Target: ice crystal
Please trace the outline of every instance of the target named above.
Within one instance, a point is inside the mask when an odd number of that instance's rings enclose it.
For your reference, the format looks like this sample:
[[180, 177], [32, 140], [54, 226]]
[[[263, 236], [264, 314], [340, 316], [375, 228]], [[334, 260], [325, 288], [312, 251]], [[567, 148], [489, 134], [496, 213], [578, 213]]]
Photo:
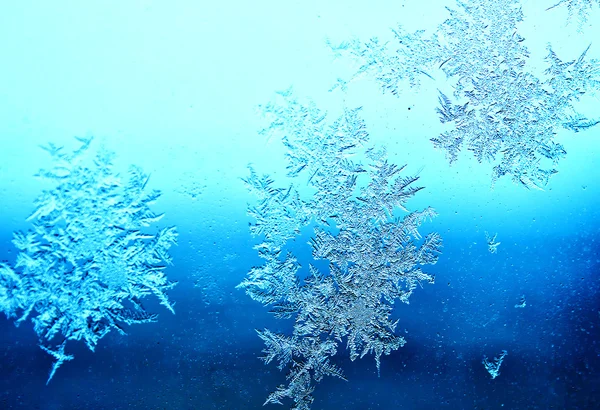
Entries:
[[[404, 345], [405, 339], [395, 334], [397, 322], [391, 319], [393, 303], [398, 300], [407, 303], [417, 285], [433, 282], [433, 277], [421, 270], [421, 266], [436, 263], [441, 247], [441, 238], [436, 232], [422, 238], [417, 229], [423, 221], [436, 216], [432, 208], [410, 212], [402, 218], [394, 216], [422, 188], [413, 186], [419, 177], [399, 175], [404, 169], [387, 161], [385, 151], [366, 147], [368, 136], [359, 109], [346, 109], [338, 119], [332, 122], [313, 104], [300, 103], [289, 90], [280, 94], [279, 101], [262, 108], [270, 123], [264, 134], [279, 135], [287, 148], [288, 175], [293, 178], [305, 177], [314, 194], [304, 198], [294, 184], [286, 188], [278, 188], [269, 176], [259, 176], [251, 167], [250, 175], [245, 181], [249, 189], [258, 196], [259, 204], [249, 208], [249, 213], [255, 220], [250, 229], [253, 235], [261, 235], [265, 240], [256, 247], [265, 263], [252, 269], [240, 286], [254, 299], [269, 306], [276, 317], [295, 319], [292, 335], [277, 334], [267, 330], [257, 332], [265, 343], [265, 364], [275, 361], [280, 369], [289, 368], [288, 385], [281, 385], [267, 399], [266, 403], [281, 403], [284, 398], [292, 398], [296, 409], [310, 409], [314, 385], [325, 376], [344, 378], [342, 371], [331, 361], [344, 340], [352, 360], [372, 353], [379, 371], [381, 358]], [[282, 250], [289, 240], [298, 236], [300, 229], [310, 224], [315, 228], [310, 243], [313, 259], [329, 262], [328, 273], [308, 263], [308, 276], [301, 273], [301, 265], [293, 254]], [[360, 155], [366, 161], [363, 165], [352, 158]]]
[[488, 247], [488, 251], [493, 254], [497, 253], [497, 249], [501, 242], [496, 242], [496, 240], [497, 234], [496, 234], [492, 237], [487, 233], [489, 232], [485, 232], [486, 240]]
[[525, 295], [522, 295], [519, 300], [519, 302], [513, 307], [518, 308], [525, 308], [527, 304], [526, 301]]
[[[594, 6], [600, 6], [600, 0], [561, 0], [557, 2], [557, 3], [546, 9], [547, 11], [553, 9], [557, 7], [562, 7], [566, 6], [568, 11], [568, 23], [576, 19], [579, 29], [588, 21], [589, 13], [593, 10]], [[578, 15], [575, 17], [573, 16]]]
[[600, 83], [600, 61], [586, 58], [587, 49], [575, 61], [563, 62], [548, 46], [547, 69], [544, 76], [536, 76], [527, 69], [529, 54], [516, 25], [524, 19], [517, 0], [464, 0], [455, 11], [449, 9], [450, 15], [430, 36], [424, 31], [409, 33], [399, 27], [393, 31], [395, 39], [394, 44], [383, 43], [374, 38], [366, 43], [356, 39], [331, 47], [337, 56], [348, 55], [359, 64], [353, 79], [366, 75], [374, 77], [381, 85], [384, 91], [400, 96], [407, 83], [415, 88], [425, 76], [432, 79], [436, 71], [442, 70], [447, 80], [452, 81], [454, 90], [451, 96], [440, 92], [438, 111], [441, 122], [449, 124], [450, 129], [431, 139], [435, 147], [445, 150], [450, 163], [454, 162], [463, 148], [469, 150], [479, 162], [493, 163], [492, 183], [502, 176], [510, 175], [514, 181], [528, 188], [542, 189], [556, 171], [555, 166], [566, 153], [562, 146], [553, 139], [561, 127], [577, 131], [599, 124], [599, 119], [586, 119], [575, 110], [574, 103], [585, 93], [598, 91]]
[[485, 368], [494, 380], [500, 374], [500, 367], [504, 359], [507, 354], [507, 350], [503, 350], [502, 354], [498, 357], [494, 357], [493, 361], [489, 361], [485, 355], [482, 362]]
[[6, 264], [0, 264], [0, 309], [9, 317], [17, 317], [16, 324], [31, 318], [42, 348], [56, 359], [49, 376], [48, 382], [63, 362], [74, 358], [64, 352], [68, 340], [82, 340], [93, 351], [99, 340], [112, 330], [125, 334], [123, 324], [145, 323], [157, 320], [155, 315], [147, 312], [141, 304], [143, 298], [153, 293], [172, 313], [173, 307], [165, 293], [176, 284], [167, 280], [164, 270], [171, 261], [168, 250], [176, 242], [177, 234], [175, 227], [164, 228], [157, 232], [149, 228], [162, 218], [148, 207], [161, 195], [158, 190], [148, 191], [146, 187], [149, 177], [136, 167], [130, 167], [128, 180], [124, 180], [112, 171], [113, 153], [100, 149], [93, 159], [87, 155], [92, 138], [77, 138], [81, 143], [80, 148], [69, 153], [52, 144], [42, 147], [52, 155], [53, 165], [50, 169], [40, 170], [39, 175], [53, 182], [53, 188], [45, 191], [35, 202], [35, 209], [28, 219], [34, 227], [28, 232], [14, 232], [13, 244], [19, 251], [14, 269]]

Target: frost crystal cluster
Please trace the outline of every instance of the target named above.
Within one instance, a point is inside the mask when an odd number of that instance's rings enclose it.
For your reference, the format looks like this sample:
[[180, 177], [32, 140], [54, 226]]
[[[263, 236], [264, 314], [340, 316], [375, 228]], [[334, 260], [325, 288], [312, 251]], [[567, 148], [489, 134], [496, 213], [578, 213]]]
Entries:
[[497, 234], [496, 234], [492, 237], [487, 233], [489, 232], [485, 232], [487, 247], [488, 245], [488, 251], [493, 254], [497, 253], [497, 249], [501, 242], [497, 242], [496, 240]]
[[484, 356], [482, 363], [492, 378], [493, 379], [500, 375], [500, 368], [502, 363], [504, 359], [507, 354], [507, 350], [503, 350], [500, 356], [493, 359], [493, 361], [488, 360], [488, 358]]
[[460, 151], [465, 148], [471, 152], [479, 162], [487, 161], [493, 164], [492, 183], [504, 175], [512, 176], [513, 181], [529, 188], [541, 189], [546, 185], [558, 162], [566, 153], [563, 147], [553, 139], [561, 128], [579, 131], [597, 124], [600, 119], [588, 119], [577, 113], [573, 105], [585, 93], [598, 90], [600, 83], [600, 61], [586, 59], [586, 50], [574, 61], [562, 61], [549, 46], [546, 59], [547, 69], [543, 75], [537, 76], [527, 69], [529, 53], [517, 31], [517, 24], [524, 19], [517, 0], [459, 0], [457, 10], [449, 10], [450, 16], [429, 36], [423, 30], [408, 34], [400, 27], [393, 31], [395, 38], [394, 44], [382, 43], [376, 39], [365, 42], [355, 40], [332, 47], [337, 56], [348, 55], [359, 64], [355, 77], [370, 75], [378, 81], [386, 92], [399, 95], [407, 83], [416, 88], [422, 79], [431, 80], [437, 71], [442, 70], [446, 79], [452, 81], [454, 90], [451, 96], [440, 92], [438, 111], [442, 123], [448, 124], [449, 130], [432, 139], [434, 146], [444, 150], [450, 163], [456, 161]]
[[45, 191], [35, 202], [35, 210], [29, 218], [33, 226], [29, 232], [15, 232], [13, 243], [19, 251], [15, 267], [0, 263], [0, 309], [10, 318], [15, 317], [17, 325], [30, 317], [39, 338], [41, 348], [56, 358], [48, 382], [63, 362], [74, 358], [64, 352], [67, 340], [82, 340], [93, 351], [99, 340], [112, 330], [125, 334], [123, 324], [145, 323], [155, 321], [157, 316], [147, 312], [140, 301], [152, 293], [173, 313], [173, 307], [165, 293], [176, 284], [167, 280], [164, 270], [171, 261], [168, 251], [176, 242], [177, 234], [174, 226], [157, 231], [149, 229], [163, 217], [152, 212], [149, 206], [161, 195], [155, 190], [148, 192], [146, 186], [149, 177], [136, 167], [131, 167], [126, 182], [112, 171], [112, 153], [101, 149], [92, 159], [87, 154], [92, 138], [77, 138], [82, 143], [79, 149], [69, 152], [52, 144], [42, 147], [52, 155], [53, 165], [50, 169], [40, 171], [38, 175], [51, 181], [53, 188]]
[[[331, 360], [344, 342], [352, 360], [373, 353], [378, 371], [381, 357], [404, 345], [405, 339], [395, 333], [397, 322], [391, 319], [393, 305], [398, 300], [407, 303], [416, 285], [433, 282], [433, 277], [421, 270], [421, 266], [436, 263], [441, 247], [441, 238], [436, 232], [422, 238], [417, 229], [423, 221], [436, 216], [432, 208], [408, 213], [402, 218], [394, 215], [400, 210], [407, 211], [404, 204], [422, 188], [413, 186], [419, 177], [400, 175], [403, 169], [387, 161], [385, 151], [365, 147], [368, 137], [363, 120], [359, 116], [360, 109], [347, 109], [336, 121], [328, 122], [325, 114], [312, 104], [302, 104], [288, 91], [280, 94], [281, 101], [262, 107], [271, 124], [264, 133], [279, 135], [287, 148], [288, 176], [305, 180], [313, 196], [304, 198], [297, 183], [285, 188], [277, 187], [271, 177], [258, 175], [251, 167], [246, 184], [259, 199], [258, 205], [248, 209], [255, 221], [250, 228], [253, 235], [263, 235], [264, 241], [255, 247], [265, 263], [252, 269], [240, 286], [254, 299], [268, 306], [277, 318], [295, 319], [292, 335], [280, 334], [267, 330], [257, 332], [265, 343], [264, 363], [277, 362], [279, 369], [288, 368], [287, 385], [280, 385], [264, 403], [280, 403], [285, 398], [291, 398], [295, 404], [294, 409], [310, 409], [314, 385], [325, 376], [345, 377], [342, 372]], [[314, 228], [310, 243], [313, 258], [330, 264], [326, 273], [310, 263], [304, 272], [297, 258], [284, 248], [289, 240], [298, 236], [301, 228], [310, 225]], [[364, 164], [352, 160], [352, 156], [362, 156]]]
[[[600, 7], [600, 0], [560, 0], [555, 4], [548, 8], [547, 10], [553, 9], [557, 7], [566, 7], [568, 11], [568, 23], [575, 19], [577, 22], [580, 29], [583, 24], [587, 22], [589, 15], [592, 11], [595, 6]], [[575, 18], [575, 14], [577, 17]]]

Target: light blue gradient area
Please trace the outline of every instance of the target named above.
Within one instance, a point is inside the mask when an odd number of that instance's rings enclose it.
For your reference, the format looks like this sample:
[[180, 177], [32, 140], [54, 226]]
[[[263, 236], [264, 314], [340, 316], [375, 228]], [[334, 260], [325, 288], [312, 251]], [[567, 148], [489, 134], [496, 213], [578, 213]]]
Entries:
[[[312, 98], [322, 107], [339, 110], [341, 103], [364, 106], [372, 141], [387, 145], [394, 160], [408, 163], [413, 171], [425, 166], [421, 179], [430, 194], [419, 199], [436, 207], [446, 217], [450, 211], [479, 218], [512, 211], [501, 223], [522, 227], [536, 217], [546, 220], [558, 214], [596, 212], [590, 204], [598, 202], [598, 187], [593, 182], [597, 174], [600, 142], [597, 128], [580, 134], [566, 133], [559, 138], [569, 152], [546, 193], [528, 192], [504, 180], [491, 192], [489, 188], [489, 166], [476, 164], [467, 154], [454, 166], [448, 167], [441, 152], [434, 150], [428, 139], [441, 129], [434, 110], [437, 103], [435, 86], [411, 92], [399, 99], [382, 95], [375, 83], [365, 80], [353, 84], [347, 96], [327, 92], [337, 78], [350, 72], [347, 62], [334, 61], [324, 42], [327, 37], [336, 42], [351, 38], [390, 37], [389, 28], [401, 23], [409, 29], [432, 28], [446, 16], [443, 2], [433, 2], [424, 8], [415, 2], [376, 1], [372, 2], [291, 2], [99, 1], [27, 1], [3, 3], [0, 12], [0, 42], [2, 50], [0, 101], [0, 190], [5, 229], [13, 228], [29, 212], [28, 205], [42, 186], [31, 176], [47, 158], [36, 146], [44, 142], [70, 143], [73, 135], [93, 135], [103, 140], [108, 148], [116, 151], [124, 165], [133, 162], [152, 172], [152, 182], [167, 193], [182, 184], [198, 183], [207, 193], [193, 205], [195, 215], [211, 213], [217, 218], [229, 209], [245, 206], [246, 194], [237, 177], [245, 175], [246, 163], [253, 162], [258, 170], [274, 172], [283, 170], [282, 148], [276, 140], [268, 143], [256, 133], [261, 126], [254, 108], [270, 99], [274, 91], [293, 86], [298, 93]], [[595, 38], [600, 38], [599, 25], [590, 26], [582, 34], [564, 23], [567, 11], [544, 12], [539, 2], [524, 3], [526, 19], [521, 29], [534, 61], [544, 56], [548, 41], [564, 59], [574, 58]], [[582, 102], [584, 114], [598, 108], [598, 97]], [[179, 204], [184, 216], [193, 220], [188, 204]], [[599, 57], [600, 46], [592, 45], [589, 57]], [[182, 200], [167, 195], [163, 203]]]

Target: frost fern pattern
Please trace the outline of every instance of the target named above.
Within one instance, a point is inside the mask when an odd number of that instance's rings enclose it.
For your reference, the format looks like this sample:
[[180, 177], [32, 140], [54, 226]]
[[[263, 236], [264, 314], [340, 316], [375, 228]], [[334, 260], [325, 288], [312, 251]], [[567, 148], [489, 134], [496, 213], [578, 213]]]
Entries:
[[[250, 190], [258, 196], [259, 204], [248, 209], [255, 221], [250, 231], [265, 238], [256, 248], [265, 263], [252, 269], [240, 286], [254, 299], [268, 306], [277, 318], [295, 319], [292, 335], [274, 333], [267, 329], [257, 332], [265, 344], [263, 361], [267, 364], [275, 360], [280, 370], [288, 369], [287, 385], [281, 385], [267, 399], [266, 403], [280, 403], [287, 397], [294, 401], [294, 409], [309, 409], [313, 401], [312, 393], [316, 384], [325, 376], [334, 376], [345, 380], [343, 373], [332, 361], [344, 341], [352, 361], [372, 353], [379, 371], [381, 358], [404, 345], [405, 340], [394, 332], [398, 322], [391, 319], [392, 307], [397, 300], [407, 303], [418, 284], [433, 283], [433, 276], [422, 271], [421, 266], [436, 263], [441, 247], [441, 238], [436, 232], [422, 238], [417, 229], [422, 222], [437, 215], [432, 208], [407, 213], [403, 218], [394, 216], [400, 210], [407, 211], [404, 204], [422, 188], [413, 186], [418, 178], [414, 176], [401, 177], [402, 168], [388, 162], [385, 151], [366, 147], [368, 136], [359, 109], [347, 110], [335, 121], [328, 122], [325, 114], [313, 104], [299, 102], [289, 90], [280, 94], [278, 102], [262, 107], [270, 124], [264, 133], [281, 137], [287, 149], [288, 176], [305, 179], [313, 192], [312, 196], [302, 197], [298, 183], [287, 187], [276, 187], [274, 181], [267, 176], [259, 176], [251, 167], [250, 175], [245, 181]], [[301, 272], [300, 261], [290, 252], [284, 252], [285, 243], [297, 236], [301, 228], [309, 225], [314, 229], [310, 243], [313, 259], [329, 262], [328, 272], [322, 272], [309, 262], [307, 275]], [[362, 164], [350, 158], [360, 155], [366, 162]]]
[[569, 23], [574, 20], [578, 24], [578, 28], [581, 30], [583, 25], [588, 21], [589, 14], [593, 11], [594, 7], [600, 7], [600, 0], [561, 0], [556, 3], [550, 7], [546, 9], [547, 11], [558, 7], [566, 7], [568, 12], [568, 17], [567, 22]]
[[453, 95], [439, 94], [438, 114], [441, 122], [449, 125], [449, 130], [431, 139], [435, 147], [444, 150], [450, 163], [456, 161], [461, 150], [465, 147], [480, 162], [493, 163], [492, 182], [508, 174], [514, 182], [528, 188], [542, 189], [557, 171], [556, 166], [566, 153], [562, 145], [553, 140], [560, 128], [579, 131], [596, 125], [600, 119], [589, 119], [579, 115], [574, 106], [583, 94], [598, 91], [600, 84], [600, 61], [586, 59], [587, 49], [574, 61], [563, 62], [549, 46], [546, 60], [548, 69], [540, 78], [527, 70], [529, 53], [517, 31], [517, 24], [524, 19], [518, 2], [514, 0], [464, 0], [455, 11], [449, 9], [450, 15], [429, 37], [424, 31], [408, 33], [399, 27], [393, 31], [395, 38], [394, 44], [384, 44], [375, 39], [365, 42], [354, 40], [331, 47], [337, 56], [350, 56], [358, 65], [353, 79], [366, 75], [374, 77], [385, 91], [399, 96], [407, 84], [417, 88], [422, 82], [434, 79], [435, 72], [441, 70], [454, 87]]
[[128, 180], [124, 181], [112, 171], [113, 153], [101, 149], [92, 159], [87, 155], [92, 138], [77, 138], [81, 144], [77, 150], [69, 152], [52, 144], [42, 147], [52, 155], [53, 165], [50, 169], [40, 171], [38, 175], [52, 182], [55, 187], [44, 192], [35, 202], [35, 210], [28, 219], [34, 225], [29, 232], [15, 232], [13, 242], [19, 252], [14, 268], [0, 263], [0, 309], [10, 318], [16, 318], [17, 325], [31, 317], [42, 349], [54, 357], [55, 361], [48, 379], [49, 383], [60, 365], [74, 357], [64, 352], [67, 340], [82, 340], [93, 351], [99, 340], [112, 330], [125, 334], [123, 325], [156, 321], [157, 316], [146, 311], [140, 301], [152, 293], [173, 313], [173, 304], [168, 300], [166, 292], [176, 284], [167, 280], [164, 270], [172, 262], [168, 252], [177, 239], [176, 227], [168, 227], [156, 232], [151, 228], [163, 217], [152, 212], [149, 206], [160, 197], [160, 192], [155, 190], [148, 192], [146, 186], [149, 177], [136, 167], [130, 167]]

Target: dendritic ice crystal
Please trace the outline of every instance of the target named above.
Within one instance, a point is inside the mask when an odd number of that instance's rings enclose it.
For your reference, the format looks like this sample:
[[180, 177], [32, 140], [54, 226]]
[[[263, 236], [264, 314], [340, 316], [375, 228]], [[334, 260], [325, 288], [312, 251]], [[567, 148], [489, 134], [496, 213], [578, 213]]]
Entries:
[[493, 237], [488, 234], [488, 232], [485, 232], [487, 247], [488, 245], [488, 251], [493, 254], [497, 253], [497, 249], [501, 242], [496, 242], [497, 232]]
[[500, 375], [500, 368], [504, 359], [507, 354], [507, 350], [503, 350], [503, 351], [499, 357], [495, 357], [491, 362], [488, 358], [484, 356], [482, 363], [492, 378], [493, 380]]
[[525, 308], [527, 305], [525, 295], [522, 295], [520, 298], [518, 303], [513, 306], [516, 308]]
[[152, 293], [173, 313], [173, 304], [169, 302], [166, 292], [176, 284], [167, 280], [164, 270], [171, 262], [168, 249], [177, 241], [176, 227], [166, 227], [157, 232], [152, 227], [163, 217], [154, 213], [149, 206], [160, 197], [160, 192], [156, 190], [149, 191], [145, 188], [149, 178], [139, 167], [131, 167], [126, 181], [113, 172], [113, 153], [100, 149], [92, 159], [88, 153], [92, 138], [77, 138], [82, 145], [71, 153], [52, 144], [43, 147], [52, 156], [53, 164], [51, 168], [41, 170], [38, 175], [50, 181], [54, 187], [46, 191], [35, 201], [35, 210], [28, 218], [34, 227], [27, 232], [15, 232], [13, 242], [19, 252], [14, 268], [5, 263], [0, 264], [0, 309], [10, 318], [16, 318], [17, 325], [31, 317], [42, 349], [54, 357], [55, 361], [48, 379], [49, 383], [60, 365], [74, 357], [65, 353], [66, 341], [82, 339], [93, 352], [99, 340], [112, 330], [125, 334], [123, 324], [145, 323], [155, 321], [157, 316], [146, 311], [140, 301]]
[[568, 12], [568, 22], [575, 20], [579, 27], [579, 28], [588, 21], [589, 14], [593, 11], [594, 7], [600, 7], [600, 0], [561, 0], [545, 10], [551, 10], [557, 8], [566, 7]]
[[356, 39], [331, 47], [337, 57], [348, 56], [357, 63], [357, 70], [352, 79], [365, 75], [375, 78], [385, 91], [398, 96], [407, 86], [418, 87], [422, 81], [431, 81], [440, 69], [454, 88], [451, 96], [440, 92], [437, 111], [441, 122], [448, 125], [449, 129], [431, 140], [436, 148], [443, 149], [450, 163], [456, 161], [461, 150], [465, 148], [472, 153], [479, 162], [493, 163], [492, 183], [502, 176], [510, 175], [515, 182], [527, 188], [543, 189], [559, 162], [566, 154], [564, 147], [555, 141], [556, 134], [562, 128], [579, 131], [598, 124], [600, 119], [588, 119], [578, 113], [574, 105], [584, 94], [598, 91], [600, 84], [600, 60], [586, 58], [587, 48], [576, 60], [562, 61], [549, 46], [546, 60], [547, 68], [545, 73], [537, 75], [528, 68], [529, 54], [522, 37], [518, 34], [517, 26], [524, 18], [517, 0], [459, 0], [457, 9], [449, 9], [450, 16], [431, 34], [421, 31], [410, 33], [399, 27], [393, 31], [395, 40], [385, 44], [376, 39], [365, 42]]
[[[385, 151], [367, 147], [368, 137], [359, 109], [346, 109], [336, 121], [327, 121], [326, 114], [311, 103], [301, 103], [290, 90], [280, 93], [278, 101], [262, 108], [269, 121], [265, 134], [280, 136], [287, 149], [288, 176], [302, 181], [281, 188], [267, 175], [260, 176], [251, 168], [245, 183], [259, 199], [258, 205], [249, 208], [249, 213], [255, 220], [250, 229], [253, 234], [262, 236], [265, 241], [255, 246], [264, 263], [252, 269], [240, 286], [254, 299], [269, 306], [276, 318], [295, 319], [293, 334], [280, 334], [267, 330], [257, 331], [265, 344], [265, 363], [276, 361], [280, 370], [288, 369], [287, 385], [282, 385], [266, 399], [266, 403], [280, 403], [287, 397], [295, 402], [294, 409], [310, 409], [314, 385], [325, 376], [344, 378], [342, 371], [331, 361], [344, 341], [351, 360], [373, 353], [379, 372], [381, 356], [389, 354], [405, 344], [405, 339], [395, 333], [398, 321], [391, 318], [393, 306], [397, 300], [407, 303], [414, 289], [423, 283], [433, 283], [433, 276], [421, 270], [422, 266], [436, 263], [441, 247], [441, 238], [436, 232], [423, 237], [417, 231], [422, 222], [436, 215], [432, 208], [409, 213], [404, 204], [422, 188], [414, 186], [418, 176], [400, 176], [403, 169], [387, 161]], [[285, 249], [288, 241], [298, 236], [301, 228], [311, 225], [313, 229], [310, 245], [313, 259], [329, 262], [327, 273], [309, 263], [305, 272], [295, 255]], [[312, 193], [307, 198], [303, 194], [307, 188]], [[402, 218], [397, 214], [403, 211], [408, 213]]]

